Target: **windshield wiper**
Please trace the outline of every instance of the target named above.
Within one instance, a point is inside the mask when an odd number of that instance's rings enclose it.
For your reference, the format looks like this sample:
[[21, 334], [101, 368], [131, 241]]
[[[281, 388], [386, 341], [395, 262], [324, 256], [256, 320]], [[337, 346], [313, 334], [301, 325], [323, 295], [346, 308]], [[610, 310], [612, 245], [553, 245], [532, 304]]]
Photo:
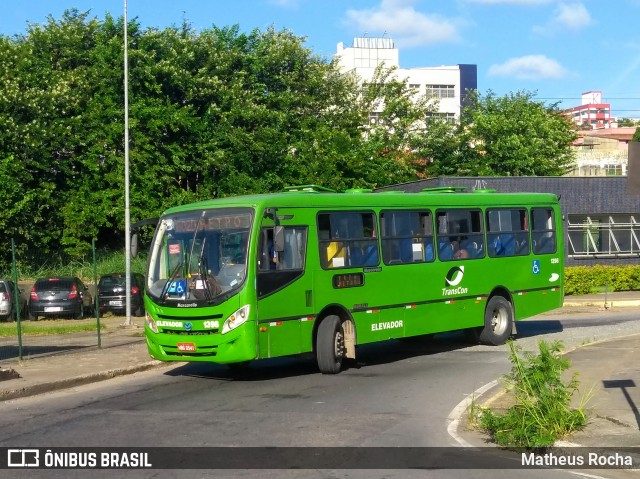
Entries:
[[204, 254], [205, 250], [206, 238], [204, 238], [202, 243], [201, 250], [198, 260], [198, 271], [200, 279], [205, 292], [205, 300], [210, 303], [212, 302], [214, 298], [220, 294], [221, 288], [214, 276], [209, 275], [207, 259]]

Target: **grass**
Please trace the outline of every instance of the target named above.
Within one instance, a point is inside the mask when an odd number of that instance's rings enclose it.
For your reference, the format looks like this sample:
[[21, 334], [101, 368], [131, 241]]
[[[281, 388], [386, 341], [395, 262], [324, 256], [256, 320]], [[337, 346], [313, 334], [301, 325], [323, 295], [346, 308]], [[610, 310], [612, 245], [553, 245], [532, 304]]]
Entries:
[[478, 420], [481, 427], [488, 432], [499, 445], [507, 447], [523, 448], [539, 448], [550, 447], [559, 439], [584, 427], [587, 421], [585, 409], [588, 398], [580, 402], [577, 408], [571, 408], [571, 400], [578, 387], [577, 372], [567, 382], [562, 379], [562, 373], [570, 367], [569, 360], [560, 356], [562, 342], [556, 341], [550, 344], [543, 341], [538, 341], [539, 354], [526, 353], [521, 356], [520, 349], [510, 342], [509, 358], [512, 364], [512, 371], [504, 377], [507, 386], [515, 397], [515, 404], [503, 413], [496, 413], [489, 409], [483, 409]]
[[[20, 262], [19, 257], [16, 266], [19, 281], [32, 281], [38, 278], [62, 276], [77, 276], [88, 284], [93, 284], [94, 272], [93, 258], [89, 257], [72, 260], [68, 260], [61, 258], [44, 258], [36, 264]], [[96, 268], [98, 278], [103, 275], [113, 273], [121, 273], [125, 271], [125, 256], [123, 252], [103, 252], [96, 252]], [[140, 254], [136, 257], [131, 259], [131, 271], [144, 274], [146, 270], [147, 259], [145, 254]], [[0, 276], [9, 278], [13, 277], [11, 267], [0, 270]]]
[[[94, 332], [98, 329], [95, 320], [73, 321], [60, 319], [60, 320], [21, 321], [22, 336], [31, 336], [54, 335], [83, 332]], [[6, 323], [0, 323], [0, 337], [13, 337], [17, 336], [17, 322], [10, 322]], [[105, 325], [101, 323], [101, 330], [105, 329]]]

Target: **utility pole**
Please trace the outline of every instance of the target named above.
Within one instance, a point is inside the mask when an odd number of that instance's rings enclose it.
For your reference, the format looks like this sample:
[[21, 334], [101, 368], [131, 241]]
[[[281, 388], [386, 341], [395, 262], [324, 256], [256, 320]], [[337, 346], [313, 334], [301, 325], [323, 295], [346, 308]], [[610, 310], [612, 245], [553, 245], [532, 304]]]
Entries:
[[125, 157], [124, 162], [125, 180], [125, 266], [126, 304], [126, 315], [125, 326], [131, 326], [131, 247], [130, 216], [129, 193], [129, 132], [128, 89], [128, 37], [127, 0], [124, 0], [124, 120], [125, 124], [124, 139], [124, 145]]

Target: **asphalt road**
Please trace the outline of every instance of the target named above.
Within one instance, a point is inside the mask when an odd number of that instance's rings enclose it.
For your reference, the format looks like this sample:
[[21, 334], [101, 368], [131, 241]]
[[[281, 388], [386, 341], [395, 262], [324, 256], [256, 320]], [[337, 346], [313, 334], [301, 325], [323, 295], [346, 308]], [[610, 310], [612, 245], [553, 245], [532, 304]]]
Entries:
[[[432, 343], [410, 343], [394, 341], [359, 348], [359, 360], [337, 376], [320, 375], [310, 361], [299, 359], [265, 360], [237, 372], [226, 367], [203, 364], [170, 365], [164, 368], [65, 391], [7, 402], [0, 416], [0, 446], [77, 447], [169, 447], [262, 446], [371, 447], [457, 447], [459, 442], [447, 432], [447, 418], [455, 406], [476, 390], [510, 370], [505, 347], [468, 346], [460, 333], [440, 335]], [[570, 348], [592, 341], [640, 332], [637, 312], [566, 313], [562, 310], [519, 323], [519, 345], [526, 350], [535, 350], [537, 341], [560, 339]], [[505, 470], [484, 469], [475, 471], [460, 470], [417, 471], [401, 470], [315, 470], [183, 471], [177, 470], [116, 472], [112, 471], [91, 471], [90, 477], [341, 477], [476, 477], [483, 478], [574, 477], [567, 471]], [[88, 477], [86, 471], [33, 471], [29, 474], [11, 471], [6, 477], [34, 477], [35, 472], [43, 472], [42, 477]], [[603, 470], [597, 474], [602, 477], [618, 477]]]

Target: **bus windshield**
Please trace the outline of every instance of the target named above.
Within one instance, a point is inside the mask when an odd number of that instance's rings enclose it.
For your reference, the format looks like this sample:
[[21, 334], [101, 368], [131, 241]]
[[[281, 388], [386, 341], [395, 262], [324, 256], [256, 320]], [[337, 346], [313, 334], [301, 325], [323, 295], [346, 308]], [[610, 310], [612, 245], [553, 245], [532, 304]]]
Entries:
[[241, 287], [246, 277], [247, 255], [253, 212], [250, 208], [227, 208], [198, 210], [162, 216], [159, 222], [151, 248], [147, 274], [148, 293], [160, 303], [170, 305], [187, 301], [193, 305], [205, 305], [214, 303], [222, 298], [227, 297], [228, 293]]

